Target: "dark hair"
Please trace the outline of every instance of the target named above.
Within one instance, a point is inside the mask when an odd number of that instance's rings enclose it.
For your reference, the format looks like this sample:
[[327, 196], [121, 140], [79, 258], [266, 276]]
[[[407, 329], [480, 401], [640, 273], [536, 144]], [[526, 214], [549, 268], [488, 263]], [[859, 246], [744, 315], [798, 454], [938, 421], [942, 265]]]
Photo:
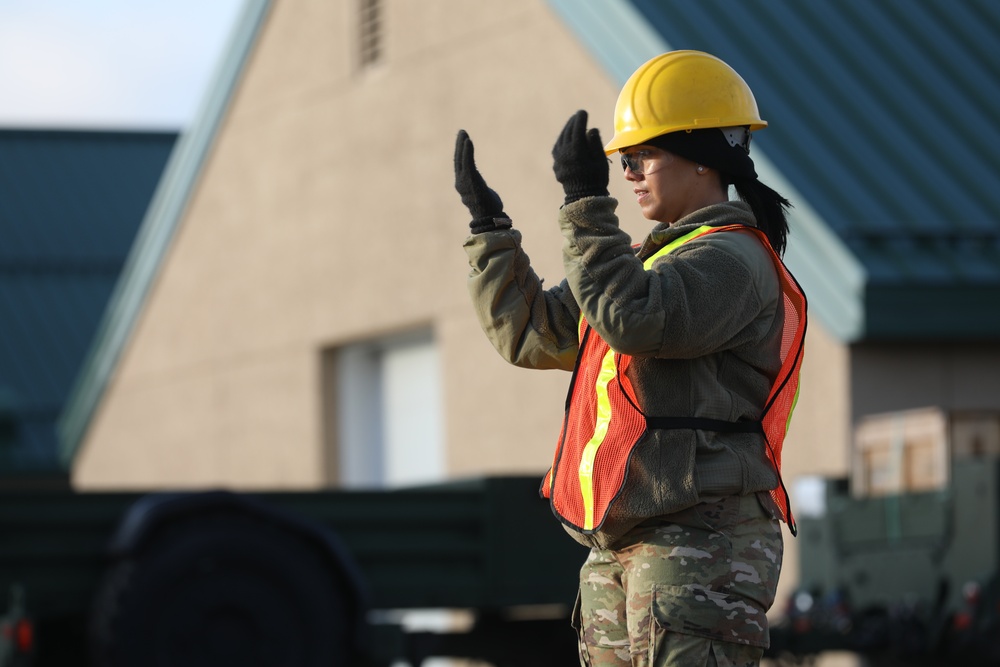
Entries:
[[779, 256], [783, 255], [788, 231], [787, 211], [791, 206], [790, 202], [758, 179], [753, 162], [749, 155], [749, 137], [744, 144], [732, 144], [720, 128], [705, 128], [670, 133], [656, 137], [646, 143], [666, 150], [693, 162], [704, 165], [719, 172], [722, 187], [734, 186], [740, 199], [750, 206], [760, 230], [765, 234], [774, 250]]
[[[758, 227], [767, 237], [774, 251], [781, 257], [784, 253], [788, 231], [787, 212], [792, 205], [787, 199], [755, 177], [751, 178], [729, 178], [739, 198], [750, 206], [756, 220]], [[722, 179], [727, 180], [724, 173]]]

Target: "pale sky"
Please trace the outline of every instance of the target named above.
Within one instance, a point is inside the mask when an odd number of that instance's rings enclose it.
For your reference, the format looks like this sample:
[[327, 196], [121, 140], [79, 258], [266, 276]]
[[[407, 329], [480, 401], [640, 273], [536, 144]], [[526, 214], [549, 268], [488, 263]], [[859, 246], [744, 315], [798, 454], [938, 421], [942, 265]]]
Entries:
[[244, 0], [0, 0], [0, 128], [24, 127], [45, 128], [181, 129], [191, 121], [217, 66]]

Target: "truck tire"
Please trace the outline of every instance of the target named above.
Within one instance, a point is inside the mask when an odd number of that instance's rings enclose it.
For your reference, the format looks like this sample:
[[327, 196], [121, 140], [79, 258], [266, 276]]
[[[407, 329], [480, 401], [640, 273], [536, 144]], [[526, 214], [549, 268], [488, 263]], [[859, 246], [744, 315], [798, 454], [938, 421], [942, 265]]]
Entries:
[[98, 594], [92, 620], [92, 641], [97, 667], [196, 667], [253, 666], [326, 667], [350, 664], [349, 608], [345, 601], [343, 584], [312, 545], [266, 520], [232, 511], [216, 511], [163, 524], [139, 549], [112, 566]]

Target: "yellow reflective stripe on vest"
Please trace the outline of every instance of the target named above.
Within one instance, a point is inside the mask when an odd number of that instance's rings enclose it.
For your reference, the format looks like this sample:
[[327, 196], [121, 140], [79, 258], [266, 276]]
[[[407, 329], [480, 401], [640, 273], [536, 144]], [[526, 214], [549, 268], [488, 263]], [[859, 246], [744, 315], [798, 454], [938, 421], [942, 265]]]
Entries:
[[790, 425], [792, 415], [796, 407], [800, 392], [801, 386], [797, 386], [795, 392], [793, 396], [792, 404], [790, 408], [786, 420], [785, 427], [785, 431], [786, 435]]
[[584, 509], [584, 530], [593, 530], [594, 517], [593, 474], [596, 455], [607, 434], [611, 419], [612, 410], [607, 387], [617, 374], [614, 350], [609, 349], [603, 357], [601, 367], [595, 387], [596, 397], [596, 420], [594, 433], [584, 448], [578, 470], [581, 493]]
[[670, 242], [644, 261], [643, 266], [645, 270], [650, 270], [654, 262], [661, 257], [671, 252], [679, 246], [696, 237], [704, 234], [714, 229], [712, 226], [704, 225]]

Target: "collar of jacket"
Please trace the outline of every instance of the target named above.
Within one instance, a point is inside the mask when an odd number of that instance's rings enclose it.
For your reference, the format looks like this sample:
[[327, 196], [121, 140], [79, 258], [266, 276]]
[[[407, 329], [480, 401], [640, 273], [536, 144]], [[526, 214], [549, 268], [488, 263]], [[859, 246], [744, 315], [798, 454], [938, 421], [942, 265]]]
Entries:
[[675, 223], [660, 223], [650, 232], [649, 236], [643, 244], [643, 251], [648, 246], [658, 248], [683, 235], [688, 233], [701, 226], [706, 225], [718, 226], [732, 224], [741, 224], [756, 227], [755, 219], [749, 206], [741, 201], [727, 201], [721, 203], [708, 206], [698, 210], [682, 218]]

